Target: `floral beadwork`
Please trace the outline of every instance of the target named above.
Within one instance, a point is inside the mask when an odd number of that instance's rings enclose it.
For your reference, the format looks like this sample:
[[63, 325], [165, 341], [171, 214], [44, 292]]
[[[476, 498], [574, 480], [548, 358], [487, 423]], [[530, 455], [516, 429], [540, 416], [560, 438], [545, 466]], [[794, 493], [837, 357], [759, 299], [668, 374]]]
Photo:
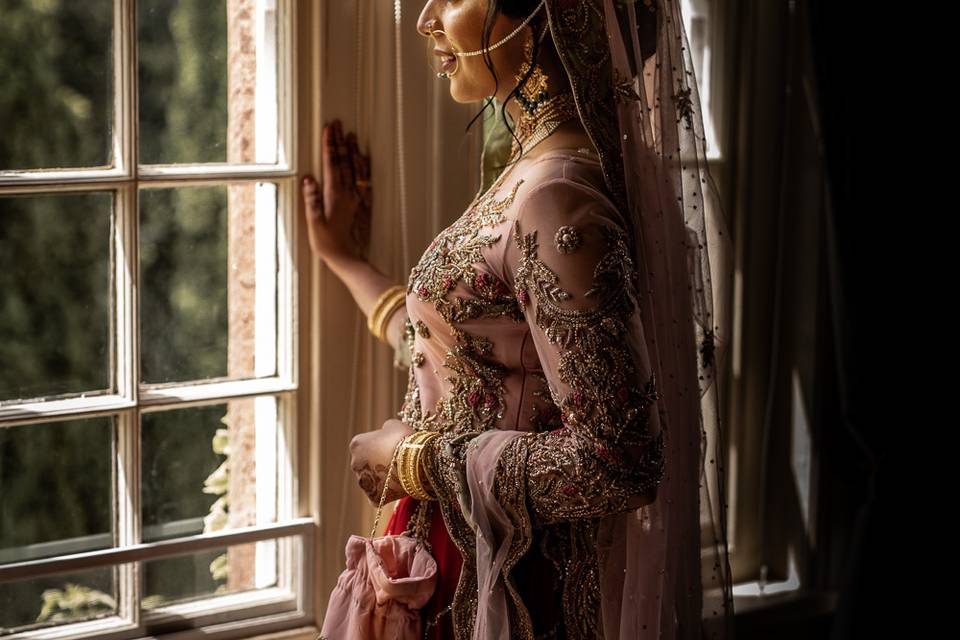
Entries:
[[[512, 296], [504, 283], [476, 270], [475, 265], [484, 261], [482, 249], [497, 243], [501, 236], [481, 233], [483, 228], [501, 223], [505, 219], [504, 212], [512, 203], [523, 180], [514, 184], [509, 194], [500, 200], [487, 195], [434, 239], [411, 272], [407, 292], [415, 292], [419, 299], [433, 304], [446, 323], [452, 326], [469, 319], [483, 317], [519, 314]], [[448, 295], [461, 280], [480, 296], [476, 299], [459, 297], [449, 301]]]
[[563, 253], [572, 253], [580, 246], [582, 239], [575, 226], [567, 225], [559, 228], [556, 233], [554, 239], [558, 252]]
[[[636, 275], [626, 235], [615, 223], [593, 224], [555, 214], [520, 216], [531, 196], [515, 202], [519, 182], [502, 197], [497, 193], [480, 199], [463, 217], [438, 235], [411, 273], [407, 290], [437, 313], [431, 326], [444, 328], [438, 339], [447, 349], [433, 373], [447, 382], [435, 405], [418, 413], [407, 407], [418, 428], [438, 431], [431, 467], [422, 469], [435, 494], [448, 533], [464, 559], [451, 608], [456, 640], [467, 640], [477, 614], [476, 534], [462, 511], [469, 502], [465, 479], [466, 448], [474, 436], [501, 425], [509, 412], [506, 378], [512, 371], [495, 357], [494, 345], [475, 321], [525, 323], [543, 367], [523, 371], [524, 379], [535, 385], [524, 394], [530, 401], [519, 419], [529, 431], [506, 444], [498, 458], [492, 491], [516, 531], [501, 567], [513, 637], [533, 640], [549, 629], [534, 634], [532, 619], [511, 571], [529, 550], [536, 530], [563, 531], [552, 539], [563, 547], [563, 570], [554, 589], [566, 638], [597, 638], [601, 620], [585, 611], [598, 612], [596, 528], [603, 516], [625, 510], [630, 499], [656, 485], [662, 476], [662, 437], [649, 434], [650, 412], [658, 397], [654, 377], [642, 378], [630, 343], [638, 342]], [[506, 242], [509, 255], [487, 250], [486, 254], [503, 257], [503, 265], [487, 265], [483, 250]], [[509, 236], [483, 230], [502, 223], [513, 206]], [[406, 403], [421, 405], [416, 378], [410, 378]], [[538, 232], [553, 240], [547, 257], [539, 255]], [[512, 288], [488, 266], [514, 277]]]
[[639, 101], [642, 99], [635, 87], [635, 78], [631, 77], [623, 77], [618, 69], [614, 68], [613, 72], [614, 90], [614, 98], [617, 102], [630, 101], [630, 100]]
[[680, 118], [686, 119], [687, 129], [692, 129], [693, 125], [692, 120], [693, 110], [691, 98], [691, 87], [681, 88], [672, 97], [676, 105], [676, 110], [680, 117], [677, 121], [679, 124]]
[[429, 328], [424, 324], [422, 320], [417, 320], [415, 325], [417, 334], [424, 338], [430, 338], [430, 333]]
[[[649, 413], [658, 396], [655, 379], [651, 373], [645, 384], [638, 385], [636, 363], [626, 340], [636, 308], [633, 293], [634, 267], [623, 231], [611, 225], [601, 224], [591, 236], [604, 239], [606, 251], [593, 267], [593, 285], [581, 296], [595, 301], [584, 307], [584, 302], [562, 286], [560, 275], [538, 257], [537, 229], [523, 234], [519, 220], [514, 226], [514, 237], [519, 253], [515, 282], [535, 306], [534, 322], [543, 337], [538, 348], [554, 350], [549, 358], [558, 364], [545, 367], [555, 403], [560, 409], [564, 427], [526, 439], [528, 462], [528, 498], [537, 524], [605, 515], [623, 510], [630, 497], [644, 493], [661, 482], [663, 469], [662, 432], [653, 437], [648, 430]], [[565, 274], [588, 268], [589, 264], [568, 254], [559, 254], [569, 262], [559, 265]]]

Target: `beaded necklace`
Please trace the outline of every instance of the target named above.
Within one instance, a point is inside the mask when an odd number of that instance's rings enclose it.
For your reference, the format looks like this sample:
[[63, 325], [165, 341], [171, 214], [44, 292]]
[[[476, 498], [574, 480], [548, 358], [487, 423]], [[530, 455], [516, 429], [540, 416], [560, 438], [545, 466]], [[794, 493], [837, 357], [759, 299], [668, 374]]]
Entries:
[[576, 116], [577, 112], [573, 95], [570, 90], [543, 101], [531, 116], [523, 112], [517, 124], [516, 133], [520, 143], [515, 139], [512, 144], [510, 158], [511, 160], [519, 154], [521, 142], [527, 152], [548, 136], [564, 122]]
[[513, 163], [504, 169], [490, 187], [482, 193], [478, 192], [468, 208], [478, 205], [495, 193], [515, 165], [514, 161], [519, 157], [521, 143], [525, 153], [529, 153], [531, 149], [544, 140], [566, 121], [577, 116], [576, 106], [572, 92], [566, 91], [541, 102], [532, 115], [523, 110], [520, 117], [515, 130], [516, 138], [512, 143], [511, 150], [507, 163]]

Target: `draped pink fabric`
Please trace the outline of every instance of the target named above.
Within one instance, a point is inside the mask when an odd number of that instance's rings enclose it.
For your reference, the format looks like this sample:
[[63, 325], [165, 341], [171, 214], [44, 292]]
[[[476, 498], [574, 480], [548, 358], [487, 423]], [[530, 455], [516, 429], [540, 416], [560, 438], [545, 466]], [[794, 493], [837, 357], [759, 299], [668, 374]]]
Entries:
[[[372, 539], [357, 535], [350, 535], [345, 548], [346, 565], [330, 598], [321, 633], [322, 638], [336, 639], [343, 638], [367, 638], [388, 639], [387, 629], [396, 629], [395, 640], [410, 640], [420, 637], [422, 626], [419, 610], [427, 603], [434, 591], [437, 579], [436, 563], [430, 555], [416, 548], [416, 539], [405, 536], [385, 536]], [[349, 599], [358, 595], [364, 600], [351, 607]]]

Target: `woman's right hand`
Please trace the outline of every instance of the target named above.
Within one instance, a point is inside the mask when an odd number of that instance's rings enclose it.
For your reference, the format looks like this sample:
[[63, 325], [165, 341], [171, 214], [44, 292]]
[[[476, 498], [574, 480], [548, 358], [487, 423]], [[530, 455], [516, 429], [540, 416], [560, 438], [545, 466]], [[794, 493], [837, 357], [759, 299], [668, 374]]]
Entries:
[[[413, 428], [397, 419], [391, 418], [386, 420], [380, 429], [356, 434], [350, 442], [351, 468], [355, 474], [362, 489], [374, 506], [379, 505], [382, 494], [385, 504], [401, 498], [407, 495], [399, 479], [394, 452], [400, 441], [414, 432]], [[390, 483], [384, 496], [384, 484], [389, 471]]]
[[369, 246], [372, 199], [372, 189], [370, 185], [370, 157], [360, 153], [354, 132], [344, 136], [341, 122], [337, 120], [324, 126], [322, 159], [323, 169], [323, 186], [319, 185], [312, 175], [305, 176], [301, 183], [307, 221], [309, 242], [312, 252], [327, 261], [364, 257]]

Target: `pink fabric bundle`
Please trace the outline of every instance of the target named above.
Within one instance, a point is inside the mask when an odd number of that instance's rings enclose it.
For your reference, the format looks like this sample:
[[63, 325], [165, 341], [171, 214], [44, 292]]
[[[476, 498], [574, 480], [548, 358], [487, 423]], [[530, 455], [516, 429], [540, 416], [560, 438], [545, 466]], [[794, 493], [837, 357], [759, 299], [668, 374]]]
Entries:
[[423, 634], [420, 610], [428, 601], [436, 588], [437, 574], [436, 561], [416, 538], [405, 535], [388, 535], [372, 538], [351, 534], [345, 547], [346, 566], [331, 594], [319, 640], [419, 640]]

